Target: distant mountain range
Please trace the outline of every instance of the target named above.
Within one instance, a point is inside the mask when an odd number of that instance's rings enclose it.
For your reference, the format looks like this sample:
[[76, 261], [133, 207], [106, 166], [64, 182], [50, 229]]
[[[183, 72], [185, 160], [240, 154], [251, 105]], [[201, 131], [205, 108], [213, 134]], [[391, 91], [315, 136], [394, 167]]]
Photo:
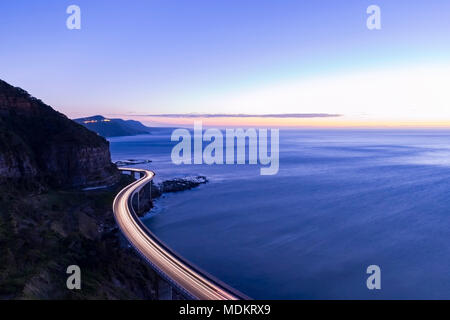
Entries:
[[74, 119], [74, 121], [82, 125], [88, 129], [96, 133], [101, 136], [106, 137], [131, 136], [143, 134], [149, 134], [151, 129], [147, 127], [138, 121], [118, 119], [106, 118], [100, 115], [89, 117], [84, 118]]

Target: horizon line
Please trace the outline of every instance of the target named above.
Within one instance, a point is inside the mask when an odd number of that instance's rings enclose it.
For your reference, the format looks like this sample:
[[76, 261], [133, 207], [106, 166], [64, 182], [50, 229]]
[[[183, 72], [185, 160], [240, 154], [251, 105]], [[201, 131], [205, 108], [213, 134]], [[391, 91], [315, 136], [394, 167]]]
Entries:
[[143, 114], [127, 115], [123, 114], [123, 116], [147, 117], [174, 118], [284, 118], [321, 118], [342, 117], [343, 115], [339, 114], [317, 113], [292, 113], [270, 114], [230, 114], [220, 113], [216, 114], [204, 113], [174, 113], [172, 114]]

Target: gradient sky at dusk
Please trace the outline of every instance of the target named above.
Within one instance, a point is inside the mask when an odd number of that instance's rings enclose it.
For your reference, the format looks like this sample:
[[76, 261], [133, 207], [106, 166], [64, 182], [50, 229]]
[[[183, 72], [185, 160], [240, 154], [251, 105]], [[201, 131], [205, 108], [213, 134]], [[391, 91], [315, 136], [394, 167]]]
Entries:
[[[190, 123], [192, 119], [172, 119], [141, 117], [148, 114], [193, 113], [267, 114], [282, 113], [322, 113], [343, 114], [338, 118], [296, 119], [260, 119], [263, 124], [344, 126], [358, 124], [450, 125], [450, 2], [446, 0], [415, 1], [397, 0], [374, 1], [354, 0], [339, 1], [207, 0], [172, 1], [140, 0], [127, 1], [85, 0], [0, 1], [0, 78], [14, 85], [22, 87], [70, 117], [88, 116], [96, 114], [140, 119], [153, 123]], [[382, 8], [382, 31], [369, 31], [366, 27], [366, 8], [373, 3]], [[82, 30], [66, 29], [66, 8], [72, 4], [80, 5], [82, 12]], [[225, 124], [236, 119], [216, 119], [210, 123]], [[257, 120], [242, 119], [246, 123], [258, 124]]]

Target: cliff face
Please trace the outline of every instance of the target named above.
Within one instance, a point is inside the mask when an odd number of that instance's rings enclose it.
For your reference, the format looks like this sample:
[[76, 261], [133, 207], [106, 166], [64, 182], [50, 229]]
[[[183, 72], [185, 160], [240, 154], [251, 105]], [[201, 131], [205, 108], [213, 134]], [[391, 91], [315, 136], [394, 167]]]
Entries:
[[[110, 160], [109, 143], [103, 138], [67, 118], [21, 89], [15, 88], [0, 80], [0, 299], [158, 299], [159, 279], [154, 271], [127, 246], [123, 245], [113, 217], [112, 202], [117, 193], [132, 181], [131, 177], [121, 176]], [[67, 275], [66, 270], [69, 265], [79, 265], [82, 271], [82, 290], [68, 290], [66, 286]], [[109, 188], [93, 191], [82, 191], [79, 186], [113, 185]]]
[[109, 144], [106, 140], [67, 118], [39, 100], [30, 96], [26, 91], [12, 86], [0, 80], [0, 181], [31, 181], [40, 185], [56, 187], [76, 187], [109, 184], [116, 182], [119, 176], [116, 167], [112, 164], [110, 159]]

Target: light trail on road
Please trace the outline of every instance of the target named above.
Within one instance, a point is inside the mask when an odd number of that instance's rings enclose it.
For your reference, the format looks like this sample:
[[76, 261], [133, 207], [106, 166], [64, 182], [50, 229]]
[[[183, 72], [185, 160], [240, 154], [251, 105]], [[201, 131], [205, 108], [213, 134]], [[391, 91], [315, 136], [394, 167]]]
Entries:
[[201, 300], [232, 300], [249, 299], [249, 298], [195, 267], [176, 254], [169, 248], [165, 245], [141, 223], [131, 206], [131, 200], [134, 194], [139, 191], [147, 184], [151, 182], [155, 174], [152, 171], [146, 170], [126, 168], [118, 168], [122, 171], [137, 172], [143, 174], [143, 177], [129, 185], [119, 192], [114, 201], [113, 206], [114, 215], [119, 228], [127, 239], [134, 247], [152, 266], [156, 268], [175, 284], [183, 289], [194, 298]]

